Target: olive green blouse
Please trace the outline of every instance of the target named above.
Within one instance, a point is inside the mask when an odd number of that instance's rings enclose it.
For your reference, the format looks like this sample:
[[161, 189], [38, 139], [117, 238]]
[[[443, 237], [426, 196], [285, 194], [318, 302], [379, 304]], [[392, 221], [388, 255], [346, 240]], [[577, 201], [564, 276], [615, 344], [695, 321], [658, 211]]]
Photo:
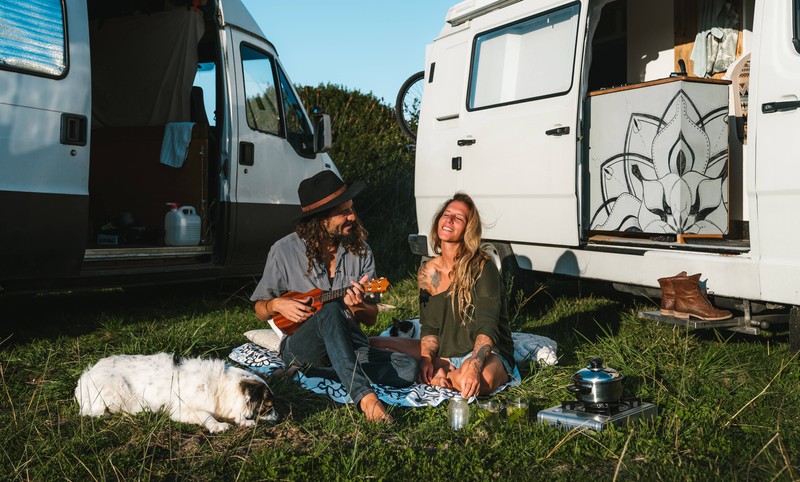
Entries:
[[433, 335], [439, 338], [439, 356], [448, 358], [463, 356], [472, 352], [477, 335], [483, 334], [490, 338], [496, 351], [513, 367], [514, 363], [514, 350], [501, 281], [497, 268], [491, 261], [487, 261], [475, 285], [473, 293], [474, 310], [472, 318], [464, 327], [455, 314], [451, 300], [446, 291], [432, 296], [426, 290], [421, 293], [420, 304], [421, 337]]

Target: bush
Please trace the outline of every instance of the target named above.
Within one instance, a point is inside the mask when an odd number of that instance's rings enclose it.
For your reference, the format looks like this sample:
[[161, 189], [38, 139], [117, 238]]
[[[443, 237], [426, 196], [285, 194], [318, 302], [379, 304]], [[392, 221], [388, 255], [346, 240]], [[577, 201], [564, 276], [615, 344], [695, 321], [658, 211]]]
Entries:
[[333, 139], [333, 147], [329, 153], [339, 169], [344, 180], [349, 183], [355, 180], [362, 180], [367, 187], [354, 201], [356, 210], [370, 234], [369, 243], [375, 254], [378, 274], [397, 280], [415, 269], [416, 258], [411, 254], [407, 244], [407, 235], [417, 232], [413, 187], [414, 171], [414, 149], [399, 128], [392, 108], [384, 104], [371, 94], [348, 90], [332, 84], [320, 85], [316, 87], [297, 87], [304, 104], [308, 107], [318, 106], [331, 116]]

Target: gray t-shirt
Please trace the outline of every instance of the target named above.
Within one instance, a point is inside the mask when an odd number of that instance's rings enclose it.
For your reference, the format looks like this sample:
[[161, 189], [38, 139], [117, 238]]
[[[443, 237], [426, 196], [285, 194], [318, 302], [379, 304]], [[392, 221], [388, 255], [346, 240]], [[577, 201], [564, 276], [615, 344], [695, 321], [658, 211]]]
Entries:
[[250, 299], [253, 301], [276, 298], [289, 291], [304, 293], [317, 288], [327, 291], [349, 287], [352, 281], [358, 281], [365, 273], [372, 280], [375, 276], [374, 256], [367, 244], [365, 254], [359, 255], [348, 252], [340, 245], [337, 252], [335, 274], [332, 284], [325, 267], [316, 261], [313, 262], [312, 271], [308, 273], [308, 260], [304, 241], [294, 232], [275, 242], [269, 253], [262, 277]]

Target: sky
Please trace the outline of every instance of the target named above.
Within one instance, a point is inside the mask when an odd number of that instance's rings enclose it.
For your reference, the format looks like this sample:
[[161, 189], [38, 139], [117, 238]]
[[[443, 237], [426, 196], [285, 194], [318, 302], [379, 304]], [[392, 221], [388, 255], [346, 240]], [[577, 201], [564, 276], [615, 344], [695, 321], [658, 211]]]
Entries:
[[277, 50], [280, 60], [292, 82], [297, 85], [315, 85], [331, 83], [364, 93], [371, 93], [392, 107], [399, 89], [405, 80], [414, 73], [424, 69], [425, 49], [442, 30], [447, 10], [459, 0], [242, 0]]

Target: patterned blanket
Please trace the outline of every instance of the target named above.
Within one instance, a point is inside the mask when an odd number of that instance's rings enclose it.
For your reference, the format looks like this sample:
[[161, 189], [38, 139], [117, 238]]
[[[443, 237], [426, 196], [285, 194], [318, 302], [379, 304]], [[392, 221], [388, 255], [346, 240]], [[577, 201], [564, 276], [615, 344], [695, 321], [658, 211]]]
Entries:
[[[397, 388], [373, 384], [373, 388], [377, 396], [384, 402], [391, 405], [411, 407], [436, 406], [458, 394], [456, 391], [424, 384], [415, 384], [406, 388]], [[247, 343], [232, 350], [228, 358], [250, 371], [266, 376], [270, 375], [276, 370], [284, 368], [284, 363], [275, 352], [253, 343]], [[353, 403], [341, 382], [320, 378], [311, 378], [298, 371], [293, 378], [305, 389], [317, 393], [326, 395], [338, 403]], [[537, 347], [531, 351], [515, 351], [515, 358], [518, 364], [531, 360], [534, 356], [540, 363], [551, 364], [556, 362], [556, 343], [548, 338], [529, 335], [540, 340], [535, 344], [530, 337], [524, 340], [526, 348]], [[493, 394], [500, 392], [510, 386], [519, 385], [521, 377], [515, 367], [515, 373], [510, 382], [499, 387]], [[515, 347], [518, 342], [515, 335]]]

